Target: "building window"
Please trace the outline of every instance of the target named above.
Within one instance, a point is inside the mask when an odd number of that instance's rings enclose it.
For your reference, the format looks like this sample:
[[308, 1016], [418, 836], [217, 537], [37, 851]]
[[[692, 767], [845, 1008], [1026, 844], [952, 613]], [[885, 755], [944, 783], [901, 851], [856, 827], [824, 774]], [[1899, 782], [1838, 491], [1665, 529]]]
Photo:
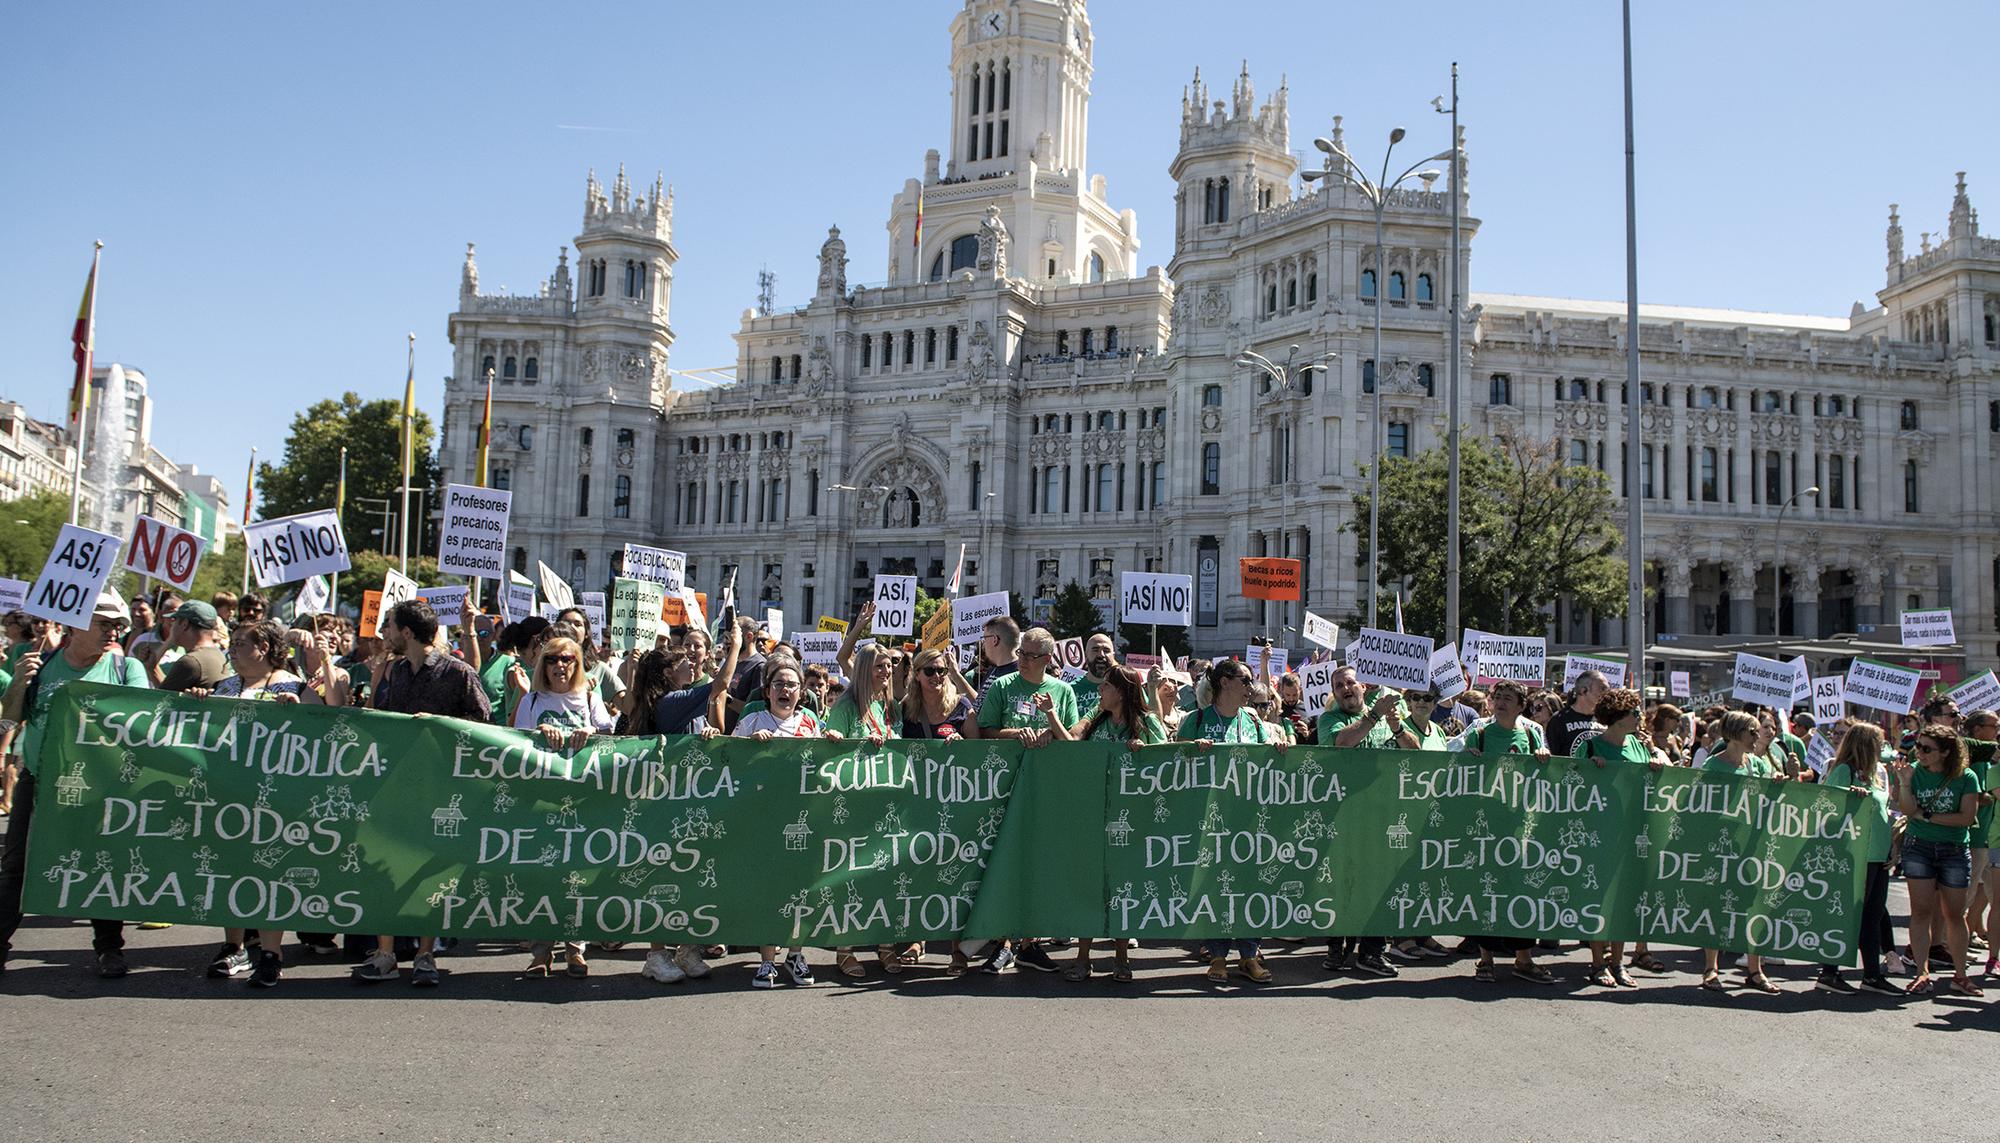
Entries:
[[1164, 462], [1155, 461], [1150, 464], [1150, 485], [1147, 501], [1148, 505], [1155, 508], [1159, 507], [1165, 500], [1165, 481]]
[[1094, 352], [1095, 340], [1095, 330], [1090, 327], [1084, 327], [1080, 332], [1080, 353], [1087, 356]]
[[1419, 382], [1428, 396], [1435, 396], [1435, 375], [1434, 366], [1428, 363], [1421, 363], [1417, 369], [1417, 376]]
[[1572, 440], [1569, 445], [1568, 464], [1572, 467], [1589, 467], [1589, 442], [1582, 440]]
[[1119, 331], [1117, 326], [1106, 326], [1104, 332], [1104, 349], [1107, 353], [1116, 352], [1119, 348]]
[[495, 357], [491, 355], [487, 355], [482, 358], [480, 374], [482, 378], [495, 374]]
[[903, 334], [902, 364], [908, 366], [915, 364], [916, 344], [914, 330], [905, 330]]
[[1088, 281], [1095, 283], [1100, 283], [1106, 280], [1106, 272], [1105, 261], [1100, 253], [1092, 252], [1089, 257], [1088, 264]]
[[1210, 384], [1204, 387], [1202, 391], [1202, 407], [1220, 407], [1222, 403], [1222, 386]]
[[946, 327], [946, 363], [957, 362], [959, 355], [959, 334], [957, 325]]
[[1387, 449], [1388, 455], [1399, 457], [1409, 457], [1409, 425], [1399, 422], [1390, 422], [1387, 426]]
[[515, 547], [512, 552], [511, 563], [513, 570], [525, 573], [527, 562], [527, 550], [523, 547]]
[[518, 446], [523, 452], [532, 451], [534, 439], [534, 430], [532, 425], [521, 425], [517, 431], [516, 437]]
[[1640, 457], [1642, 498], [1655, 498], [1654, 465], [1654, 448], [1649, 444], [1642, 446]]
[[1307, 274], [1306, 283], [1306, 295], [1305, 299], [1307, 304], [1315, 303], [1317, 298], [1317, 275], [1316, 272]]
[[504, 463], [493, 463], [489, 476], [489, 485], [496, 490], [511, 490], [511, 466]]
[[1220, 491], [1220, 445], [1216, 441], [1204, 444], [1202, 454], [1202, 472], [1201, 495], [1218, 495]]
[[590, 262], [587, 274], [588, 294], [593, 297], [599, 297], [605, 293], [606, 281], [606, 265], [604, 260], [597, 259]]
[[865, 369], [870, 367], [873, 362], [873, 356], [874, 340], [871, 336], [863, 335], [861, 339], [860, 356], [860, 366]]
[[1285, 304], [1287, 309], [1295, 308], [1298, 304], [1298, 284], [1296, 278], [1286, 280], [1286, 295]]
[[1376, 384], [1376, 372], [1374, 360], [1368, 359], [1363, 361], [1362, 372], [1362, 393], [1374, 393]]
[[1845, 458], [1839, 454], [1833, 454], [1828, 457], [1828, 487], [1829, 505], [1833, 508], [1845, 508], [1846, 467]]
[[619, 474], [615, 481], [613, 514], [614, 518], [630, 518], [632, 481], [628, 475]]
[[1217, 182], [1216, 215], [1215, 221], [1219, 223], [1226, 223], [1229, 219], [1230, 181], [1228, 177], [1223, 177]]
[[1703, 447], [1700, 454], [1700, 500], [1707, 502], [1717, 502], [1719, 498], [1718, 475], [1718, 451], [1712, 447]]
[[1266, 310], [1267, 315], [1276, 313], [1278, 306], [1278, 299], [1277, 286], [1273, 284], [1267, 287]]
[[801, 355], [795, 354], [790, 357], [790, 373], [789, 375], [791, 380], [800, 380], [802, 373], [802, 359]]
[[1416, 300], [1420, 303], [1429, 303], [1435, 301], [1432, 276], [1426, 273], [1418, 275], [1416, 285]]
[[1904, 472], [1905, 513], [1916, 513], [1920, 511], [1918, 462], [1914, 460], [1906, 461]]
[[590, 486], [590, 475], [586, 473], [579, 476], [578, 487], [577, 516], [584, 517], [589, 515]]
[[1405, 276], [1400, 270], [1390, 273], [1389, 280], [1389, 298], [1393, 301], [1406, 301], [1406, 281]]
[[501, 379], [505, 381], [512, 381], [517, 379], [517, 358], [511, 355], [504, 358]]
[[1502, 373], [1497, 373], [1490, 376], [1489, 381], [1489, 405], [1500, 406], [1511, 405], [1511, 379], [1509, 375]]
[[635, 442], [635, 436], [634, 431], [628, 428], [622, 428], [616, 431], [616, 444], [619, 449], [629, 449], [633, 447]]
[[1903, 401], [1900, 406], [1900, 429], [1904, 431], [1913, 431], [1919, 428], [1918, 404], [1913, 401]]
[[1766, 504], [1780, 504], [1784, 498], [1782, 491], [1782, 455], [1775, 451], [1765, 453], [1764, 464], [1764, 495]]
[[938, 339], [936, 327], [930, 327], [925, 330], [924, 347], [924, 360], [926, 365], [933, 365], [937, 362]]
[[1375, 299], [1377, 292], [1377, 279], [1375, 271], [1371, 269], [1363, 269], [1360, 276], [1359, 296], [1364, 299]]
[[1116, 473], [1111, 465], [1098, 465], [1096, 473], [1096, 511], [1104, 512], [1113, 510], [1113, 499]]

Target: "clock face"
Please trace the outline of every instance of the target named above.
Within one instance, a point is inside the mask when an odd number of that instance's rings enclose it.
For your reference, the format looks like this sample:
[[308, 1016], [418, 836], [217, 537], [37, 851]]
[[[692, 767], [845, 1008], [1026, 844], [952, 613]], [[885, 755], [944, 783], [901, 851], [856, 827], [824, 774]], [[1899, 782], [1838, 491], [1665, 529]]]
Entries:
[[983, 34], [988, 37], [998, 36], [1002, 31], [1004, 26], [1004, 17], [1002, 13], [996, 11], [988, 14], [982, 24]]

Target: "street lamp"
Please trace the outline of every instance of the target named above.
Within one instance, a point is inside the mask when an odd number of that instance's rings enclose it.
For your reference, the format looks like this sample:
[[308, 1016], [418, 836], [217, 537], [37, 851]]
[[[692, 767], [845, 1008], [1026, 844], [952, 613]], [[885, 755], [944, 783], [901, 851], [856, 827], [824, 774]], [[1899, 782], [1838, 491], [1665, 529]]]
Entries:
[[[1449, 150], [1419, 161], [1391, 180], [1388, 176], [1390, 155], [1407, 133], [1399, 126], [1391, 131], [1378, 179], [1372, 182], [1360, 165], [1341, 143], [1315, 137], [1314, 146], [1329, 157], [1323, 170], [1302, 172], [1302, 180], [1309, 182], [1344, 174], [1373, 208], [1376, 261], [1373, 336], [1375, 378], [1372, 407], [1372, 442], [1368, 610], [1370, 627], [1378, 626], [1379, 568], [1379, 527], [1382, 455], [1384, 450], [1385, 429], [1382, 418], [1381, 393], [1384, 372], [1382, 364], [1382, 314], [1385, 303], [1386, 279], [1383, 220], [1389, 194], [1413, 176], [1434, 180], [1441, 172], [1433, 170], [1418, 172], [1427, 163], [1454, 160], [1454, 152]], [[1334, 160], [1339, 160], [1342, 166], [1334, 167]]]
[[1782, 580], [1783, 568], [1782, 545], [1782, 526], [1786, 512], [1803, 496], [1817, 498], [1821, 491], [1819, 486], [1815, 485], [1796, 492], [1781, 504], [1774, 527], [1774, 543], [1773, 550], [1774, 566], [1773, 587], [1774, 609], [1773, 636], [1781, 635], [1782, 617]]
[[[1323, 352], [1299, 366], [1294, 363], [1300, 348], [1295, 344], [1289, 347], [1282, 367], [1263, 355], [1247, 350], [1240, 353], [1234, 363], [1265, 376], [1287, 394], [1295, 393], [1301, 386], [1295, 384], [1311, 371], [1339, 358], [1336, 352]], [[1293, 477], [1293, 428], [1289, 419], [1281, 418], [1282, 447], [1279, 454], [1277, 477], [1281, 485], [1278, 557], [1285, 558], [1289, 551], [1288, 517], [1289, 488]], [[1279, 617], [1276, 627], [1281, 631], [1289, 625], [1289, 601], [1278, 601]], [[1303, 579], [1301, 579], [1301, 600], [1303, 604]], [[1267, 629], [1275, 625], [1267, 623]]]

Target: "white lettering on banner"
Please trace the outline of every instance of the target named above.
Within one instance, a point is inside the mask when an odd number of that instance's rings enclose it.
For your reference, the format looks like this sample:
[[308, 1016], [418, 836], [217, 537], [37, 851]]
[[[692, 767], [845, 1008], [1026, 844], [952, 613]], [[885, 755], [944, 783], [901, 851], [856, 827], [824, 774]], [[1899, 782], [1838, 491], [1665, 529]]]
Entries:
[[1914, 707], [1917, 693], [1922, 683], [1921, 672], [1872, 660], [1857, 658], [1852, 660], [1844, 683], [1846, 700], [1849, 704], [1864, 706], [1896, 714], [1909, 713]]
[[1792, 706], [1794, 668], [1790, 663], [1738, 652], [1735, 659], [1731, 696], [1737, 700], [1784, 710]]
[[1058, 642], [1056, 649], [1056, 659], [1058, 667], [1063, 670], [1082, 671], [1085, 663], [1085, 641], [1080, 637], [1072, 637]]
[[1336, 649], [1340, 631], [1336, 624], [1308, 610], [1304, 617], [1304, 624], [1301, 634], [1308, 641], [1323, 647], [1330, 651]]
[[1808, 746], [1805, 761], [1815, 774], [1824, 777], [1835, 754], [1835, 750], [1830, 741], [1824, 734], [1815, 732]]
[[330, 508], [301, 514], [256, 522], [244, 527], [246, 554], [258, 586], [268, 588], [302, 579], [310, 575], [347, 571], [351, 566], [338, 515]]
[[1120, 612], [1122, 622], [1171, 626], [1190, 626], [1192, 622], [1193, 588], [1192, 576], [1182, 574], [1121, 571]]
[[1447, 645], [1434, 651], [1430, 658], [1429, 669], [1431, 687], [1438, 695], [1441, 701], [1448, 701], [1467, 690], [1467, 685], [1457, 648], [1453, 645]]
[[103, 585], [114, 566], [114, 557], [119, 545], [118, 537], [65, 523], [61, 528], [53, 549], [21, 608], [29, 614], [72, 628], [87, 628]]
[[1465, 649], [1466, 659], [1474, 664], [1473, 675], [1478, 682], [1505, 680], [1540, 685], [1546, 677], [1546, 639], [1542, 637], [1505, 636], [1468, 630], [1467, 641], [1477, 639], [1476, 645]]
[[503, 589], [502, 598], [504, 616], [508, 622], [516, 622], [536, 615], [536, 593], [532, 584], [515, 583], [510, 580]]
[[[1253, 644], [1246, 647], [1245, 662], [1256, 678], [1262, 678], [1266, 649], [1260, 644]], [[1285, 673], [1288, 665], [1288, 648], [1274, 647], [1269, 649], [1271, 660], [1270, 674], [1274, 677]]]
[[328, 579], [323, 576], [312, 576], [304, 580], [294, 601], [293, 610], [294, 618], [329, 613], [331, 600], [331, 588]]
[[1566, 692], [1573, 688], [1578, 677], [1586, 671], [1596, 671], [1604, 676], [1609, 687], [1616, 689], [1626, 686], [1627, 664], [1621, 661], [1570, 653], [1566, 658], [1564, 680], [1562, 689]]
[[397, 604], [417, 598], [418, 587], [416, 582], [392, 567], [386, 571], [374, 634], [380, 638], [386, 630], [391, 611]]
[[1300, 668], [1299, 676], [1301, 681], [1304, 712], [1308, 718], [1317, 718], [1327, 707], [1330, 701], [1332, 677], [1341, 664], [1329, 659], [1321, 662], [1309, 663]]
[[1435, 642], [1428, 637], [1410, 635], [1364, 627], [1356, 636], [1352, 646], [1355, 650], [1354, 666], [1357, 680], [1366, 685], [1378, 685], [1406, 689], [1428, 690], [1430, 683], [1430, 662]]
[[1903, 611], [1901, 617], [1901, 643], [1906, 646], [1938, 646], [1951, 645], [1957, 642], [1952, 613], [1948, 608], [1935, 610]]
[[876, 575], [874, 582], [874, 595], [875, 611], [871, 626], [875, 635], [914, 635], [914, 605], [916, 597], [916, 578], [912, 576], [890, 575]]
[[607, 617], [606, 596], [605, 592], [583, 592], [577, 594], [577, 605], [583, 610], [590, 625], [591, 637], [596, 639], [604, 630]]
[[1007, 591], [985, 593], [951, 601], [954, 644], [962, 646], [978, 644], [982, 636], [984, 625], [992, 619], [1010, 614], [1010, 604]]
[[550, 606], [556, 607], [558, 611], [574, 606], [576, 601], [573, 590], [569, 584], [545, 563], [537, 561], [537, 566], [542, 595]]
[[1845, 715], [1845, 682], [1842, 676], [1829, 676], [1811, 680], [1810, 695], [1813, 706], [1813, 717], [1818, 726], [1827, 727]]
[[659, 632], [663, 607], [666, 596], [664, 586], [655, 581], [621, 576], [614, 578], [609, 620], [608, 635], [614, 652], [621, 654], [635, 649], [643, 651], [652, 650]]
[[441, 627], [452, 627], [458, 624], [463, 603], [470, 589], [462, 584], [436, 587], [416, 589], [416, 597], [430, 604]]
[[512, 491], [480, 488], [461, 484], [447, 484], [440, 529], [438, 567], [441, 574], [500, 580], [506, 579], [505, 556]]
[[1682, 671], [1672, 671], [1670, 675], [1670, 681], [1669, 692], [1672, 697], [1686, 698], [1691, 696], [1691, 681], [1690, 672]]
[[184, 593], [191, 589], [198, 562], [208, 543], [203, 537], [141, 514], [135, 520], [131, 539], [124, 549], [124, 568], [141, 575], [164, 581]]
[[661, 584], [669, 597], [678, 597], [684, 584], [686, 556], [682, 552], [628, 543], [624, 546], [623, 575], [633, 578], [647, 580]]
[[10, 578], [0, 577], [0, 612], [21, 609], [26, 599], [30, 586], [28, 581]]
[[841, 643], [844, 637], [841, 633], [802, 631], [792, 634], [791, 643], [799, 653], [801, 662], [806, 664], [835, 665]]
[[1959, 708], [1962, 715], [1978, 710], [2000, 710], [2000, 680], [1996, 680], [1995, 672], [1988, 670], [1962, 683], [1947, 693]]

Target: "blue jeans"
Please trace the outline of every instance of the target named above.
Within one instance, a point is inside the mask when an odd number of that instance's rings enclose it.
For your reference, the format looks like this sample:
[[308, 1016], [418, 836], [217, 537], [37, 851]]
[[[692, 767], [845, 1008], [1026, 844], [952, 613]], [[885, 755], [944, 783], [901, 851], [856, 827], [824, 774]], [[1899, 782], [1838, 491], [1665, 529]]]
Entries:
[[1944, 888], [1965, 889], [1969, 886], [1971, 873], [1971, 854], [1969, 845], [1931, 841], [1907, 836], [1903, 844], [1902, 863], [1905, 880], [1936, 880]]
[[1224, 939], [1205, 941], [1203, 950], [1210, 959], [1226, 958], [1230, 945], [1234, 945], [1240, 958], [1249, 959], [1260, 955], [1260, 942], [1254, 939], [1233, 941]]

